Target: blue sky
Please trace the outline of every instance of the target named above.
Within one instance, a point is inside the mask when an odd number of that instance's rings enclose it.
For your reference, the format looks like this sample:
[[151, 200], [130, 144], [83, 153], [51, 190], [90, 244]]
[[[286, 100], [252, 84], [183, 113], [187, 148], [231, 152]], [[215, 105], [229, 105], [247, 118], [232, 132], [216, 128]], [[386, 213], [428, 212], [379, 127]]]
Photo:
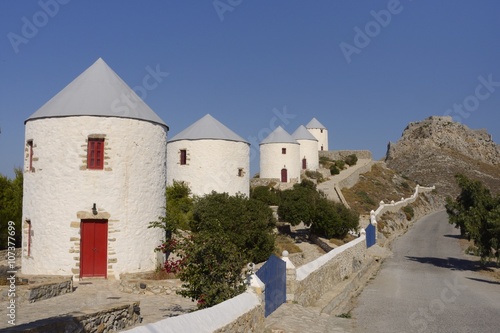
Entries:
[[[102, 1], [52, 0], [30, 1], [2, 0], [0, 7], [0, 174], [13, 176], [13, 168], [23, 164], [24, 120], [28, 117], [100, 57], [130, 86], [142, 91], [145, 102], [170, 126], [170, 138], [208, 113], [251, 142], [253, 152], [258, 151], [257, 143], [275, 126], [281, 125], [290, 133], [314, 116], [328, 128], [330, 149], [370, 149], [378, 160], [384, 156], [388, 141], [397, 141], [407, 124], [434, 115], [451, 115], [471, 128], [487, 128], [497, 142], [500, 134], [500, 2], [495, 0], [473, 1], [456, 0], [322, 1], [207, 0], [203, 1]], [[162, 73], [154, 89], [144, 90], [143, 81], [151, 69]], [[258, 172], [258, 156], [252, 152], [251, 174]]]

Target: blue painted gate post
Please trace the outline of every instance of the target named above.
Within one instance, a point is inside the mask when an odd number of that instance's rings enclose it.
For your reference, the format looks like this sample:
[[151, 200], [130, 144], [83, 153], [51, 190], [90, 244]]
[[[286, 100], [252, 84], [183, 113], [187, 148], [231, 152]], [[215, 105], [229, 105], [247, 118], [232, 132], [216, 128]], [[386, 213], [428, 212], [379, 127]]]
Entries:
[[286, 302], [286, 263], [275, 255], [271, 255], [265, 264], [258, 270], [256, 274], [261, 281], [265, 284], [265, 316], [267, 317], [273, 312], [282, 304]]

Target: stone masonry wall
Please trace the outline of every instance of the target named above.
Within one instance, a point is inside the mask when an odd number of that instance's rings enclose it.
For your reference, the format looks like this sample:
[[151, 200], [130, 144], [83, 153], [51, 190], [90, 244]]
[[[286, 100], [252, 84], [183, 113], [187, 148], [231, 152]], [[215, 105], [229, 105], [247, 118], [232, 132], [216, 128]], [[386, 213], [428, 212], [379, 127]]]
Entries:
[[77, 312], [73, 312], [63, 316], [45, 319], [17, 326], [10, 328], [9, 332], [28, 332], [33, 333], [56, 332], [79, 332], [98, 333], [117, 332], [122, 330], [127, 327], [134, 325], [140, 322], [139, 302], [131, 303], [117, 303], [111, 307], [108, 305], [105, 306]]
[[293, 284], [294, 292], [293, 300], [299, 304], [305, 306], [310, 306], [322, 296], [326, 292], [333, 289], [337, 284], [356, 272], [361, 268], [361, 261], [365, 258], [366, 250], [366, 237], [363, 235], [358, 238], [333, 250], [319, 258], [307, 264], [300, 267], [296, 270], [296, 280]]
[[337, 150], [333, 151], [319, 151], [319, 157], [321, 157], [325, 156], [332, 160], [341, 160], [345, 158], [347, 156], [352, 154], [356, 155], [359, 159], [372, 159], [372, 154], [370, 151], [366, 150]]
[[220, 333], [243, 332], [264, 332], [265, 326], [265, 320], [264, 309], [263, 305], [259, 305], [248, 312], [242, 315], [232, 322], [224, 327], [213, 332], [216, 333]]
[[335, 186], [341, 190], [345, 188], [350, 188], [354, 186], [359, 180], [360, 175], [362, 174], [370, 171], [372, 167], [375, 162], [371, 161], [370, 162], [360, 167], [352, 173], [352, 174], [340, 181], [339, 180], [338, 184]]

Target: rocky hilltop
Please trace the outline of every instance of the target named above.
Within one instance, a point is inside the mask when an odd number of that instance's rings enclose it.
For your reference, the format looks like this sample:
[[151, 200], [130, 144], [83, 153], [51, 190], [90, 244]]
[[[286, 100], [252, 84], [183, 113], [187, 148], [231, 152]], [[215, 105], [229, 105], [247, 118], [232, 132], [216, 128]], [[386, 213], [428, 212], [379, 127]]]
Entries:
[[388, 167], [423, 185], [436, 185], [438, 191], [443, 197], [448, 195], [455, 196], [459, 193], [454, 178], [454, 174], [461, 173], [471, 178], [481, 180], [495, 193], [500, 193], [500, 146], [496, 144], [486, 130], [482, 129], [478, 130], [471, 129], [464, 125], [453, 121], [451, 117], [441, 117], [433, 116], [419, 122], [412, 122], [406, 127], [397, 143], [389, 143], [385, 160]]

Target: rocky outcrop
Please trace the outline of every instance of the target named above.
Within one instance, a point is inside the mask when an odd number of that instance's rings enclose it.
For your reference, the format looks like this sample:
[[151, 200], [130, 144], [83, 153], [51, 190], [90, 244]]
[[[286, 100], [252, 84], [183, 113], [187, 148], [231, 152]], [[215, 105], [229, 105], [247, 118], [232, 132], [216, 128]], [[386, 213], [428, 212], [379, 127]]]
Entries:
[[471, 129], [464, 125], [453, 121], [451, 117], [441, 117], [433, 116], [419, 122], [412, 122], [406, 127], [397, 143], [389, 143], [386, 158], [387, 166], [399, 172], [404, 176], [416, 181], [422, 185], [430, 186], [436, 185], [437, 191], [443, 196], [454, 196], [459, 192], [455, 183], [454, 175], [461, 173], [471, 178], [481, 180], [494, 192], [500, 190], [500, 147], [484, 129], [478, 130]]

